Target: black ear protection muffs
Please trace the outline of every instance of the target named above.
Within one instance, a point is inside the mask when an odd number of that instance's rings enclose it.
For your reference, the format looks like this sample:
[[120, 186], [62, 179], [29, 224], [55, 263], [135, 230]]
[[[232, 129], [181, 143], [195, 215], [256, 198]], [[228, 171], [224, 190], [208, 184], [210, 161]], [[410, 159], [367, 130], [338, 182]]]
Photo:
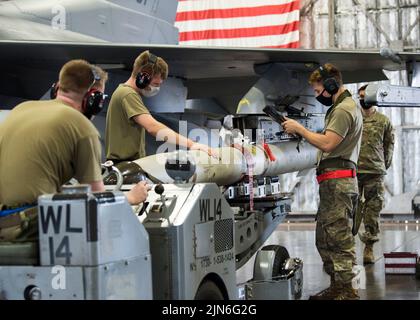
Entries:
[[[94, 78], [93, 82], [88, 91], [85, 95], [83, 99], [81, 109], [83, 114], [89, 119], [101, 112], [103, 108], [104, 103], [106, 95], [97, 89], [91, 87], [95, 84], [95, 82], [101, 79], [94, 69], [92, 69], [93, 78]], [[58, 83], [54, 83], [50, 90], [50, 97], [52, 100], [56, 98], [59, 87]]]
[[340, 86], [336, 79], [332, 76], [329, 74], [328, 70], [323, 67], [324, 66], [320, 66], [319, 69], [319, 71], [321, 75], [323, 81], [323, 85], [325, 89], [329, 94], [333, 95], [338, 92]]
[[57, 95], [58, 89], [58, 83], [54, 82], [56, 83], [53, 83], [50, 89], [50, 97], [51, 99], [55, 99]]
[[146, 65], [142, 67], [141, 71], [137, 74], [136, 79], [136, 86], [140, 89], [144, 89], [148, 86], [149, 86], [152, 80], [153, 74], [153, 68], [157, 62], [157, 56], [151, 53], [149, 53], [148, 61], [147, 61]]
[[88, 92], [85, 96], [82, 103], [82, 112], [88, 119], [92, 119], [93, 116], [99, 114], [103, 108], [106, 95], [103, 94], [103, 93], [96, 89], [92, 88]]

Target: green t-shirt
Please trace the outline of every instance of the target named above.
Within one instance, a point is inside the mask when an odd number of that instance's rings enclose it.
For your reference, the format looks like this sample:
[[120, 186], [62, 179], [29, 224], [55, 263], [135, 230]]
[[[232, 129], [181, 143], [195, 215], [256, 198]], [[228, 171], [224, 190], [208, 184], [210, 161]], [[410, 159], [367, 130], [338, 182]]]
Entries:
[[363, 116], [363, 131], [361, 148], [358, 163], [358, 172], [361, 173], [386, 174], [386, 171], [391, 165], [394, 146], [394, 134], [392, 125], [388, 117], [375, 110], [375, 113], [369, 116]]
[[343, 138], [342, 142], [332, 151], [329, 153], [320, 151], [318, 154], [318, 161], [331, 158], [339, 158], [347, 160], [351, 160], [354, 164], [357, 164], [360, 149], [362, 132], [362, 127], [363, 121], [361, 112], [352, 98], [350, 93], [346, 90], [338, 98], [335, 103], [327, 113], [325, 119], [324, 133], [329, 130], [334, 132]]
[[134, 160], [146, 156], [145, 147], [145, 129], [136, 123], [133, 118], [138, 115], [150, 113], [144, 104], [140, 95], [134, 89], [127, 85], [121, 84], [112, 95], [107, 112], [106, 125], [106, 139], [105, 143], [106, 153], [106, 158], [112, 160]]
[[62, 185], [74, 177], [81, 183], [89, 183], [101, 180], [101, 146], [99, 140], [99, 133], [93, 125], [83, 114], [58, 100], [49, 101], [28, 101], [17, 106], [12, 110], [7, 118], [0, 126], [0, 203], [9, 206], [19, 206], [36, 202], [39, 195], [59, 192]]

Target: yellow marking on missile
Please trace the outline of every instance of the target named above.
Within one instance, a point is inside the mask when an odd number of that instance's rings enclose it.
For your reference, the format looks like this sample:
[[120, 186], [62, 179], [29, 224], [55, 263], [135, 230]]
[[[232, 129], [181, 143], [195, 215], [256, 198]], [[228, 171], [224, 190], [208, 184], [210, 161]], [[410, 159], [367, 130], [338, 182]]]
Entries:
[[242, 111], [241, 110], [243, 106], [244, 105], [245, 105], [249, 106], [250, 104], [249, 100], [245, 98], [241, 99], [238, 105], [237, 111], [238, 113]]
[[256, 146], [251, 146], [251, 153], [255, 156], [256, 156], [257, 150]]

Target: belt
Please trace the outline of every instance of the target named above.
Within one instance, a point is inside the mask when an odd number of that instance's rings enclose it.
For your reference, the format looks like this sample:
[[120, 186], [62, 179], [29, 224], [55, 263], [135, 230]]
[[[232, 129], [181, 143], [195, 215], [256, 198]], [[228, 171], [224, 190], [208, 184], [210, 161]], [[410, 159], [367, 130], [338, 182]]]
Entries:
[[320, 162], [317, 168], [317, 171], [320, 172], [323, 170], [330, 168], [351, 169], [355, 169], [357, 168], [355, 164], [355, 163], [350, 160], [348, 160], [340, 158], [329, 158], [321, 161]]
[[331, 171], [318, 175], [317, 178], [318, 183], [320, 183], [323, 181], [332, 179], [345, 178], [355, 178], [356, 176], [356, 170], [354, 169], [349, 169], [345, 170], [339, 170]]
[[[1, 217], [0, 218], [0, 229], [8, 228], [20, 225], [25, 221], [37, 215], [37, 210], [29, 210], [25, 212], [25, 210], [29, 209], [30, 208], [34, 208], [33, 206], [29, 206], [27, 207], [20, 208], [19, 207], [20, 211], [12, 213], [10, 213]], [[11, 210], [5, 210], [1, 212], [8, 211], [13, 211]]]

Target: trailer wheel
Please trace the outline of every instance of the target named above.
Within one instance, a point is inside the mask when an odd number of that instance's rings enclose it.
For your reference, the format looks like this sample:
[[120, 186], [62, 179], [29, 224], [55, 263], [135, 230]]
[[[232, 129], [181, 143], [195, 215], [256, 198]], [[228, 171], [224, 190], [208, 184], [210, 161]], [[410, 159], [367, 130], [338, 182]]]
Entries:
[[264, 247], [260, 250], [265, 251], [274, 251], [275, 253], [275, 257], [273, 262], [273, 266], [272, 277], [276, 277], [282, 274], [282, 268], [286, 260], [290, 258], [289, 254], [286, 248], [282, 246], [278, 245], [269, 245]]
[[224, 298], [223, 294], [219, 288], [213, 281], [209, 280], [205, 280], [200, 286], [198, 289], [194, 299], [197, 300], [224, 300]]

